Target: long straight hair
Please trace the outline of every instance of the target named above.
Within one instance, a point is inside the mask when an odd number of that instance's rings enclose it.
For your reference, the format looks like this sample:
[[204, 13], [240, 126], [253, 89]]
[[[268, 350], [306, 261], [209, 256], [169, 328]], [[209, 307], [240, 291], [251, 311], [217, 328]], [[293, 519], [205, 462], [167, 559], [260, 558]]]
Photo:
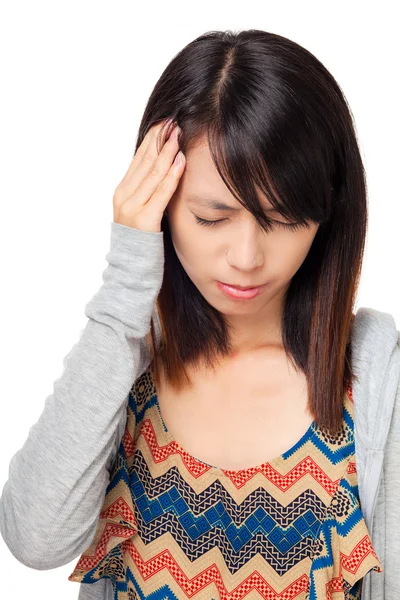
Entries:
[[[233, 195], [250, 212], [265, 231], [270, 231], [271, 223], [260, 202], [259, 189], [283, 217], [306, 226], [308, 222], [318, 223], [319, 227], [305, 260], [292, 278], [284, 298], [282, 336], [285, 353], [295, 367], [307, 376], [309, 409], [317, 424], [334, 436], [339, 432], [343, 413], [343, 393], [350, 387], [355, 376], [351, 362], [351, 333], [354, 317], [353, 310], [361, 272], [367, 225], [366, 179], [351, 111], [343, 92], [334, 78], [314, 55], [298, 44], [282, 36], [261, 30], [250, 29], [234, 32], [230, 30], [206, 32], [185, 46], [168, 64], [150, 95], [139, 129], [135, 153], [151, 125], [170, 117], [181, 127], [180, 148], [185, 154], [205, 135], [214, 163], [221, 177]], [[161, 225], [165, 253], [164, 276], [157, 303], [162, 332], [161, 343], [157, 345], [153, 318], [146, 340], [153, 355], [153, 372], [157, 383], [161, 365], [169, 383], [176, 392], [192, 382], [185, 368], [201, 361], [213, 369], [220, 358], [231, 355], [229, 328], [222, 314], [207, 302], [188, 276], [175, 253], [167, 218], [164, 213]], [[168, 132], [163, 128], [159, 139]]]

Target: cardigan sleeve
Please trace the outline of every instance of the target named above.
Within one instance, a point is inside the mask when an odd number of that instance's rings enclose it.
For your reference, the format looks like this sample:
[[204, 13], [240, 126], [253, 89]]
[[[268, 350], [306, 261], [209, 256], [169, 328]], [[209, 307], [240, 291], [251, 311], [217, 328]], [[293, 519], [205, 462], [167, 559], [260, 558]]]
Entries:
[[[384, 564], [385, 568], [384, 587], [384, 598], [387, 600], [394, 600], [398, 598], [399, 592], [400, 557], [400, 381], [399, 381], [387, 443], [385, 454], [384, 466], [385, 496], [386, 494], [385, 513]], [[375, 581], [371, 582], [373, 593]], [[398, 345], [400, 349], [400, 336]], [[375, 598], [374, 594], [370, 598]]]
[[16, 559], [28, 567], [41, 570], [56, 568], [73, 560], [88, 546], [94, 535], [106, 488], [110, 480], [110, 469], [125, 427], [127, 402], [131, 386], [146, 364], [146, 348], [144, 339], [150, 330], [151, 317], [155, 315], [155, 303], [162, 284], [164, 265], [163, 232], [146, 232], [112, 222], [111, 227], [111, 246], [106, 258], [108, 264], [102, 275], [103, 285], [84, 309], [88, 321], [78, 341], [63, 360], [64, 370], [53, 386], [53, 392], [45, 401], [44, 409], [36, 423], [32, 425], [24, 445], [10, 458], [8, 479], [4, 485], [0, 501], [0, 532], [7, 546]]

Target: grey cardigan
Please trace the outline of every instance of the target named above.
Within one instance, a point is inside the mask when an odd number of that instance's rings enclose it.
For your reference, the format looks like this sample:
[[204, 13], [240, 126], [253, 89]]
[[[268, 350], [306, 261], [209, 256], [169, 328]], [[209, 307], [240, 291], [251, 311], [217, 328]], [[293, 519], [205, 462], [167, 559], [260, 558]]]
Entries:
[[[30, 430], [24, 445], [11, 457], [8, 478], [4, 485], [0, 501], [0, 532], [9, 550], [19, 562], [33, 569], [53, 569], [77, 560], [93, 539], [110, 476], [110, 469], [124, 432], [129, 391], [137, 377], [147, 368], [151, 359], [143, 339], [150, 330], [150, 318], [155, 317], [157, 339], [160, 340], [160, 325], [155, 305], [163, 280], [164, 258], [163, 232], [146, 232], [111, 222], [111, 246], [106, 258], [108, 264], [103, 273], [103, 284], [85, 308], [88, 321], [78, 340], [64, 360], [64, 371], [54, 383], [54, 391], [45, 401], [44, 411]], [[400, 585], [400, 339], [392, 315], [369, 308], [361, 308], [357, 311], [352, 334], [353, 366], [361, 381], [353, 383], [356, 459], [361, 507], [377, 554], [384, 567], [384, 573], [370, 571], [363, 579], [362, 600], [398, 600]], [[78, 600], [113, 600], [111, 580], [101, 579], [93, 584], [79, 584]]]

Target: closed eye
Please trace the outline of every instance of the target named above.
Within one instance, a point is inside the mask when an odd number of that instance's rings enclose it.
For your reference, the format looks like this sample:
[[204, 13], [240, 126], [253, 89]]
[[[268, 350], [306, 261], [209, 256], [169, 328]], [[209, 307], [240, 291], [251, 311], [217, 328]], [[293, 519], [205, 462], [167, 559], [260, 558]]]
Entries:
[[[214, 226], [219, 223], [224, 221], [227, 219], [214, 220], [216, 221], [206, 220], [201, 218], [196, 215], [194, 215], [197, 223], [204, 226]], [[272, 223], [274, 223], [281, 226], [293, 231], [297, 230], [301, 228], [302, 228], [302, 224], [298, 223], [285, 223], [278, 221], [272, 220]]]
[[209, 226], [214, 226], [218, 223], [223, 221], [226, 219], [215, 220], [217, 221], [211, 221], [203, 219], [195, 215], [194, 215], [196, 219], [196, 222], [202, 225]]

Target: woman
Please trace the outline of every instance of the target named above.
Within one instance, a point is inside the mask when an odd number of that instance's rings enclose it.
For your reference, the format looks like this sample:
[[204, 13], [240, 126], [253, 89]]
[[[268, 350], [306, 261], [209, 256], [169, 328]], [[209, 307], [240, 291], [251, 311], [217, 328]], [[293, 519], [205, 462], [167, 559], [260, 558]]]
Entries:
[[67, 360], [65, 370], [22, 449], [13, 457], [1, 500], [1, 532], [12, 553], [25, 565], [42, 569], [58, 567], [81, 555], [69, 581], [81, 582], [79, 599], [190, 598], [194, 599], [261, 598], [356, 598], [381, 600], [395, 597], [398, 560], [399, 418], [400, 351], [398, 333], [392, 316], [366, 307], [353, 313], [363, 256], [367, 223], [365, 175], [350, 110], [336, 80], [310, 52], [284, 37], [258, 30], [206, 33], [189, 44], [170, 62], [154, 89], [143, 116], [133, 161], [114, 195], [114, 218], [103, 286], [85, 308], [89, 322]]

